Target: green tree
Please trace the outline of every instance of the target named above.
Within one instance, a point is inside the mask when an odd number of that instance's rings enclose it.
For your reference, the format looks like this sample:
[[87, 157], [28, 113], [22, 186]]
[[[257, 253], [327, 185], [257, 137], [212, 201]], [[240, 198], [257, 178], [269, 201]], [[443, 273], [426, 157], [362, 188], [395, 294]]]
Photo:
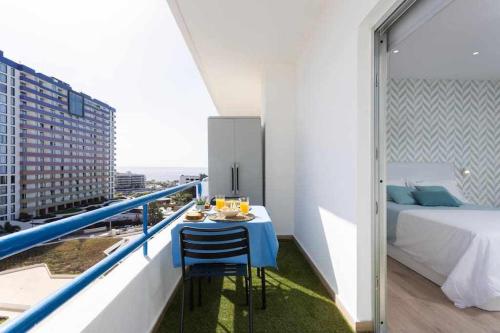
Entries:
[[192, 201], [195, 195], [195, 189], [193, 188], [189, 188], [189, 189], [176, 193], [171, 196], [171, 198], [177, 205], [182, 206]]
[[164, 215], [158, 203], [156, 202], [152, 202], [148, 204], [148, 224], [150, 225], [154, 225], [163, 220], [164, 219]]
[[20, 231], [22, 229], [19, 226], [13, 225], [8, 221], [6, 222], [5, 223], [3, 227], [4, 231], [4, 232], [8, 233], [12, 233]]

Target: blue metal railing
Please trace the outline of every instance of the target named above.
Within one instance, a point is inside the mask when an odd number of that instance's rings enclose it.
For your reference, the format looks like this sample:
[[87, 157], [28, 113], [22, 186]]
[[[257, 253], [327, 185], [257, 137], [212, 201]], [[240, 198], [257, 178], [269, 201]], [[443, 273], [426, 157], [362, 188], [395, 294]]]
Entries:
[[0, 260], [20, 252], [87, 227], [102, 220], [137, 207], [143, 206], [143, 234], [117, 250], [78, 276], [67, 285], [25, 312], [19, 317], [9, 321], [0, 327], [0, 331], [6, 333], [25, 332], [31, 328], [88, 285], [117, 264], [128, 255], [143, 245], [143, 253], [147, 256], [147, 241], [171, 222], [176, 219], [192, 206], [193, 202], [189, 203], [159, 223], [148, 229], [148, 203], [196, 186], [197, 197], [201, 194], [201, 182], [197, 181], [160, 191], [137, 198], [112, 205], [30, 229], [11, 234], [0, 238]]

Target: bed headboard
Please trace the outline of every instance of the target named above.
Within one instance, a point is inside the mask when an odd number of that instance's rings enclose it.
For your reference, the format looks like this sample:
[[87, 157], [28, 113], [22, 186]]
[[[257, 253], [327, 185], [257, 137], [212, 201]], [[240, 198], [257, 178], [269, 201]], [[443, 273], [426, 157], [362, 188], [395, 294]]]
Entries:
[[388, 163], [387, 168], [387, 179], [390, 180], [402, 179], [415, 180], [456, 180], [453, 163], [406, 163], [398, 162], [396, 163]]

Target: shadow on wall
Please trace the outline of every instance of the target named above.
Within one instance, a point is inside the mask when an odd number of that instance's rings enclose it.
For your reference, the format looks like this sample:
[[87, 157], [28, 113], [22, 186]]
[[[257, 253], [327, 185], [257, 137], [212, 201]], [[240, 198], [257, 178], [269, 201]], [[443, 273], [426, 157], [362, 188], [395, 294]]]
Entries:
[[[298, 189], [296, 193], [303, 193], [303, 197], [308, 199], [303, 202], [298, 202], [296, 212], [295, 235], [300, 244], [312, 260], [336, 295], [351, 314], [356, 313], [356, 261], [356, 225], [351, 219], [341, 216], [343, 211], [348, 216], [348, 207], [341, 207], [341, 203], [345, 198], [336, 201], [331, 195], [321, 196], [311, 193], [311, 188], [304, 188], [304, 192]], [[323, 179], [323, 183], [336, 183], [332, 180]]]

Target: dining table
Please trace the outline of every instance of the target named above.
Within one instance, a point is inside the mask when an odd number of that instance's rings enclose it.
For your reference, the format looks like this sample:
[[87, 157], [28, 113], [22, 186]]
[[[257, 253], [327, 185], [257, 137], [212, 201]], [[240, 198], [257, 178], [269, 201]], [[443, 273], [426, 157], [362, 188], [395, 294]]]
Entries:
[[[180, 217], [177, 223], [171, 230], [172, 240], [172, 245], [173, 267], [182, 267], [180, 248], [180, 232], [183, 227], [204, 228], [218, 229], [227, 227], [242, 226], [248, 229], [250, 248], [250, 255], [252, 267], [256, 267], [258, 275], [261, 281], [262, 289], [262, 308], [266, 308], [266, 299], [265, 295], [266, 281], [266, 268], [277, 268], [277, 257], [279, 245], [272, 221], [265, 207], [263, 206], [252, 206], [250, 212], [255, 218], [246, 222], [230, 222], [212, 221], [208, 216], [217, 212], [212, 209], [206, 213], [206, 217], [201, 221], [196, 222], [184, 220], [184, 217]], [[219, 263], [246, 264], [246, 256], [235, 257], [222, 259], [206, 259], [186, 258], [186, 265], [192, 265], [200, 263]]]

